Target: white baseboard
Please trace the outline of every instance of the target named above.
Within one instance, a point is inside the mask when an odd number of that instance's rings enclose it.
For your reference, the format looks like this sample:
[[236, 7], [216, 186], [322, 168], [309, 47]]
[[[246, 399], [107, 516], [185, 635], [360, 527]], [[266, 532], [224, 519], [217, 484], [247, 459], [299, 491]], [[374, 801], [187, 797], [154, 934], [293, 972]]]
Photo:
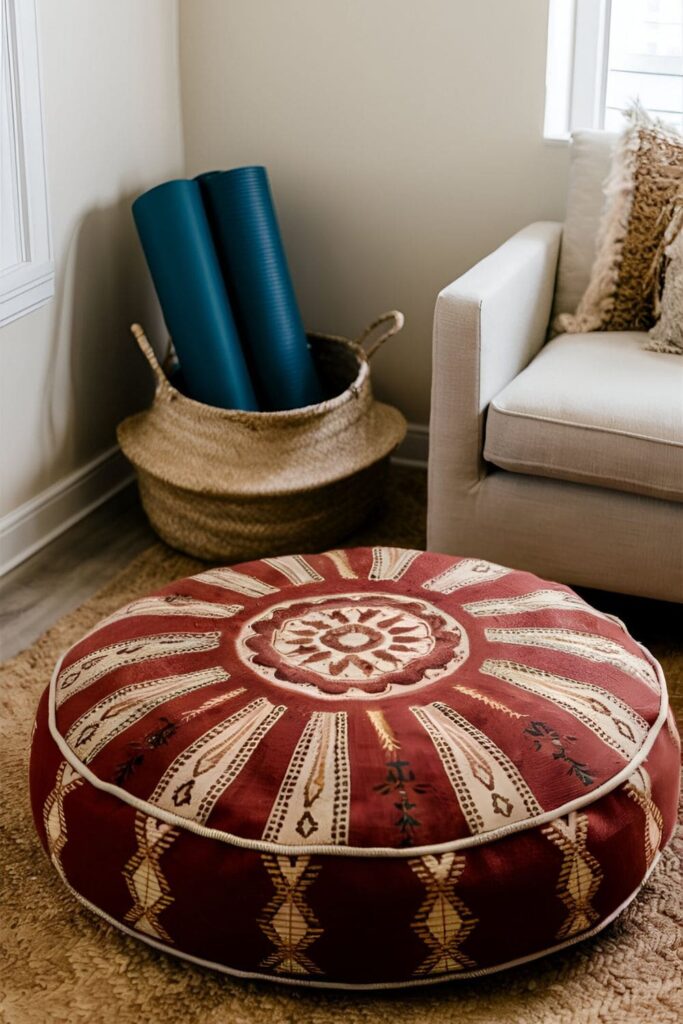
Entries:
[[113, 446], [82, 467], [52, 485], [35, 497], [0, 519], [0, 576], [5, 574], [88, 514], [131, 482], [133, 478], [131, 467], [117, 446]]
[[429, 429], [428, 425], [409, 423], [406, 436], [393, 457], [393, 461], [397, 464], [426, 469], [428, 461], [429, 447]]

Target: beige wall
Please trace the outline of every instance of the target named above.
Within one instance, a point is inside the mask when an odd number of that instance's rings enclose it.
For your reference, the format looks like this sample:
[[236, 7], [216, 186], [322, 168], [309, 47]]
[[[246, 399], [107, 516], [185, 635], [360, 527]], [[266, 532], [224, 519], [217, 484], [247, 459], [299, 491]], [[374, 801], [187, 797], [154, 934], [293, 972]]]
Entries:
[[180, 0], [182, 95], [188, 172], [257, 162], [268, 165], [296, 286], [307, 325], [317, 330], [352, 334], [383, 309], [398, 307], [407, 314], [407, 329], [376, 360], [377, 391], [400, 406], [411, 421], [427, 423], [429, 412], [431, 320], [436, 292], [521, 226], [535, 219], [563, 217], [567, 150], [542, 141], [547, 0]]
[[154, 304], [130, 216], [130, 199], [147, 187], [183, 170], [182, 137], [180, 118], [176, 1], [170, 0], [38, 0], [51, 223], [56, 274], [56, 296], [48, 305], [0, 329], [0, 518], [68, 476], [115, 443], [114, 426], [130, 408], [140, 404], [147, 387], [147, 374], [128, 337], [127, 326], [132, 319], [152, 319]]

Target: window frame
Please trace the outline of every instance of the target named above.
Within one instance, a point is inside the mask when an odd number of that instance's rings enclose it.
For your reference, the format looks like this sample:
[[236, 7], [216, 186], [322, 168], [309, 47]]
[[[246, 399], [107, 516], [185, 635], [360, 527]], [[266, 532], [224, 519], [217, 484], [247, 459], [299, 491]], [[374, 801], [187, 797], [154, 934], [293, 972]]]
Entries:
[[[567, 142], [575, 129], [604, 129], [606, 120], [606, 104], [610, 71], [610, 53], [613, 0], [549, 0], [546, 69], [546, 92], [543, 136], [547, 142]], [[632, 73], [660, 74], [665, 78], [669, 72], [638, 71], [634, 68]]]
[[551, 142], [567, 142], [572, 131], [578, 128], [603, 129], [608, 64], [611, 0], [549, 0], [548, 40], [546, 64], [546, 96], [544, 126], [544, 138]]
[[50, 232], [36, 4], [36, 0], [0, 0], [2, 21], [6, 26], [8, 46], [0, 59], [8, 58], [9, 87], [8, 102], [0, 104], [0, 117], [13, 145], [11, 160], [16, 177], [14, 216], [19, 227], [18, 262], [0, 272], [0, 327], [36, 309], [50, 300], [54, 293], [54, 270]]

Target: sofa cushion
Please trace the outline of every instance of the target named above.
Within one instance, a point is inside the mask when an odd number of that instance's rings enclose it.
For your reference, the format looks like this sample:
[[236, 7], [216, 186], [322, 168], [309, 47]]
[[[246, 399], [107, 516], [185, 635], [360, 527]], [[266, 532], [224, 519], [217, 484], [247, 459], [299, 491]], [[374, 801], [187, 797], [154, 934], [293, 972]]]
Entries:
[[533, 362], [494, 399], [488, 412], [484, 458], [506, 470], [579, 482], [683, 502], [683, 366], [677, 356], [644, 351], [645, 332], [604, 332], [578, 335], [560, 335], [545, 346]]
[[558, 332], [579, 333], [601, 330], [646, 330], [654, 324], [663, 241], [675, 197], [683, 182], [683, 137], [675, 130], [653, 119], [637, 104], [627, 112], [627, 126], [616, 144], [609, 177], [605, 187], [606, 204], [596, 240], [596, 257], [591, 270], [590, 282], [574, 313], [561, 313], [553, 325]]
[[567, 204], [558, 267], [553, 315], [565, 312], [574, 312], [588, 285], [596, 250], [596, 238], [604, 203], [603, 185], [610, 171], [611, 159], [617, 135], [602, 131], [588, 130], [573, 132], [570, 148], [570, 159]]

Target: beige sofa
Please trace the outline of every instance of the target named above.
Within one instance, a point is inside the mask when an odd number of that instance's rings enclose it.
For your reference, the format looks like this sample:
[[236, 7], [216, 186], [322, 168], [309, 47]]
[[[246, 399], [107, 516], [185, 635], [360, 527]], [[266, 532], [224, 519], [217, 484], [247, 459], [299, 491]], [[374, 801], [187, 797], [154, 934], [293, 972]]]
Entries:
[[602, 183], [608, 171], [613, 137], [606, 133], [582, 132], [573, 136], [566, 224], [542, 222], [528, 226], [439, 294], [435, 311], [429, 473], [428, 545], [429, 549], [489, 559], [567, 583], [683, 602], [683, 357], [645, 351], [646, 335], [635, 331], [560, 336], [546, 342], [550, 322], [556, 312], [573, 311], [588, 281], [602, 203]]

